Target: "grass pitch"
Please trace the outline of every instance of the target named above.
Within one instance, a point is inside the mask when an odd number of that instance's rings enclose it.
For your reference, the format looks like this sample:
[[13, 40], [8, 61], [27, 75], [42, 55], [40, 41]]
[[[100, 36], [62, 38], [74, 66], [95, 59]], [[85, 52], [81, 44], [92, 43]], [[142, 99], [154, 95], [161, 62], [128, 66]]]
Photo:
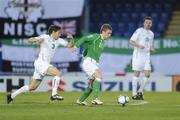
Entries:
[[156, 92], [145, 92], [145, 101], [133, 101], [131, 98], [129, 104], [123, 107], [117, 103], [117, 98], [120, 94], [123, 95], [127, 95], [131, 97], [131, 92], [100, 92], [101, 99], [104, 103], [104, 105], [100, 105], [98, 106], [90, 104], [91, 100], [91, 95], [88, 99], [89, 106], [79, 106], [75, 104], [75, 102], [82, 92], [66, 92], [61, 95], [65, 97], [65, 101], [55, 101], [53, 102], [49, 100], [51, 93], [47, 92], [43, 93], [32, 92], [34, 93], [27, 93], [16, 97], [12, 104], [6, 104], [6, 94], [0, 92], [0, 120], [180, 120], [180, 93], [176, 92], [162, 92], [164, 93]]

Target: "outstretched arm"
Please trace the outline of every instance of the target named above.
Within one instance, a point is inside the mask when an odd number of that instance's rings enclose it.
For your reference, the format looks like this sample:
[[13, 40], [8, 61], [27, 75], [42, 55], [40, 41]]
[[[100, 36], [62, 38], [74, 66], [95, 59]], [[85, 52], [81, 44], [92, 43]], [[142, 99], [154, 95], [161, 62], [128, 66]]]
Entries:
[[85, 43], [85, 42], [89, 40], [90, 39], [86, 36], [84, 37], [83, 37], [75, 42], [74, 45], [74, 46], [79, 47]]
[[83, 37], [75, 42], [73, 41], [71, 36], [67, 36], [67, 37], [70, 42], [69, 42], [67, 47], [69, 47], [71, 51], [75, 54], [80, 57], [82, 57], [82, 56], [80, 53], [79, 55], [78, 48], [79, 47], [87, 40], [87, 37]]
[[72, 51], [76, 51], [78, 47], [80, 47], [87, 39], [87, 37], [83, 37], [75, 42], [74, 42], [72, 34], [67, 34], [67, 37], [66, 37], [68, 41], [67, 47], [70, 48], [71, 48]]
[[45, 39], [36, 37], [32, 37], [28, 39], [28, 42], [33, 43], [35, 42], [40, 43], [44, 41], [44, 40]]

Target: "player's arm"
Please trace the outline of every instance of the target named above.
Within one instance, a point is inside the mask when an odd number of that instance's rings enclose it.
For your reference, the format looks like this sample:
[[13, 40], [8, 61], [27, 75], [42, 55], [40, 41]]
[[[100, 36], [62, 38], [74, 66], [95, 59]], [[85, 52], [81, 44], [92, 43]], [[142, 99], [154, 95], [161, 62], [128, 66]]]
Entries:
[[130, 40], [129, 44], [130, 43], [133, 47], [141, 48], [139, 49], [144, 49], [145, 47], [141, 45], [137, 44], [135, 40]]
[[68, 41], [70, 40], [69, 45], [66, 47], [69, 47], [72, 52], [78, 55], [77, 50], [78, 52], [78, 47], [79, 47], [86, 41], [86, 37], [83, 37], [75, 42], [73, 41], [71, 40], [73, 39], [69, 39], [68, 35], [67, 37]]
[[154, 52], [152, 53], [156, 52], [155, 48], [153, 46], [154, 35], [153, 33], [153, 37], [150, 41], [150, 52]]
[[74, 46], [78, 48], [79, 47], [85, 43], [85, 42], [89, 40], [88, 36], [84, 36], [86, 37], [83, 37], [78, 40], [74, 43]]
[[68, 33], [66, 37], [66, 39], [59, 38], [58, 42], [60, 43], [58, 45], [69, 48], [73, 48], [74, 46], [74, 42], [72, 34], [70, 34]]
[[93, 36], [94, 35], [88, 35], [90, 36], [85, 36], [81, 38], [75, 42], [74, 43], [74, 47], [70, 48], [72, 49], [70, 50], [79, 56], [83, 56], [81, 55], [78, 53], [77, 54], [77, 49], [82, 45], [90, 40]]
[[77, 54], [77, 48], [78, 47], [74, 46], [74, 40], [72, 34], [70, 34], [68, 33], [66, 37], [66, 38], [68, 42], [66, 46], [68, 49], [69, 47], [71, 51]]
[[28, 42], [33, 43], [37, 42], [35, 43], [41, 43], [45, 40], [42, 38], [36, 37], [32, 37], [28, 39]]
[[96, 38], [96, 34], [90, 34], [92, 35], [85, 36], [76, 41], [74, 44], [75, 47], [79, 47], [85, 43], [92, 41], [94, 38], [95, 36]]
[[153, 39], [150, 45], [150, 52], [156, 52], [155, 48], [153, 46]]
[[141, 32], [140, 29], [137, 29], [133, 34], [130, 39], [129, 43], [134, 47], [142, 49], [146, 48], [145, 47], [141, 45], [136, 42], [138, 39], [140, 32]]

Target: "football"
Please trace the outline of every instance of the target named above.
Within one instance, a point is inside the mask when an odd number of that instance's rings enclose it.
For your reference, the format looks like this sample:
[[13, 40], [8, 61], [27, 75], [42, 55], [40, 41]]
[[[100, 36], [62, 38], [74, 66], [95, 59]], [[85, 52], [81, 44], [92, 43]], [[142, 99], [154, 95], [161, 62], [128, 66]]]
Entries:
[[122, 104], [120, 105], [125, 106], [129, 101], [129, 97], [124, 95], [120, 95], [118, 98], [118, 104]]

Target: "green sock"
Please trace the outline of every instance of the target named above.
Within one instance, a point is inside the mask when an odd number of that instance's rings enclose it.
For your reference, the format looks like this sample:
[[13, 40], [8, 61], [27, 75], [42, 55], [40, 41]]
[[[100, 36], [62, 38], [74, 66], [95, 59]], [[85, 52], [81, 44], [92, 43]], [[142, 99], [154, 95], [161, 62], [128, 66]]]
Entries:
[[87, 87], [81, 96], [80, 95], [79, 101], [83, 102], [90, 94], [92, 91], [92, 89], [88, 87]]
[[98, 97], [100, 90], [100, 82], [96, 80], [94, 80], [93, 85], [93, 89], [92, 93], [93, 95], [93, 99], [99, 98]]

